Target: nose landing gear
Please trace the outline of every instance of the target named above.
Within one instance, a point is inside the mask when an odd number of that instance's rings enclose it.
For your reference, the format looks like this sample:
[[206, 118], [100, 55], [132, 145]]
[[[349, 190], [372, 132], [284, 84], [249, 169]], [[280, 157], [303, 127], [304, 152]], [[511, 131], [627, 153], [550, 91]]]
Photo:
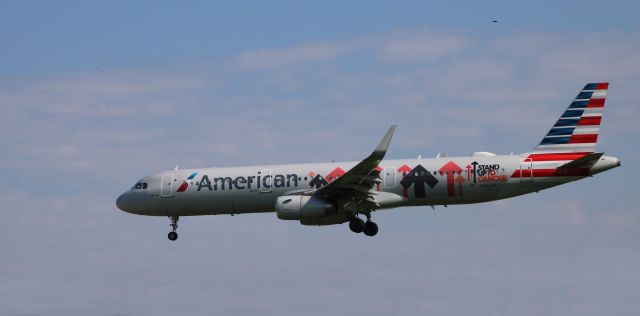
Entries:
[[178, 225], [179, 216], [169, 216], [171, 222], [170, 226], [172, 227], [172, 231], [168, 233], [168, 239], [172, 241], [173, 241], [177, 240], [178, 236], [177, 232], [176, 232]]
[[352, 232], [357, 233], [363, 233], [366, 235], [371, 237], [376, 235], [378, 232], [378, 228], [377, 224], [371, 221], [371, 211], [361, 212], [366, 216], [367, 220], [366, 222], [358, 217], [357, 214], [349, 223], [349, 227]]

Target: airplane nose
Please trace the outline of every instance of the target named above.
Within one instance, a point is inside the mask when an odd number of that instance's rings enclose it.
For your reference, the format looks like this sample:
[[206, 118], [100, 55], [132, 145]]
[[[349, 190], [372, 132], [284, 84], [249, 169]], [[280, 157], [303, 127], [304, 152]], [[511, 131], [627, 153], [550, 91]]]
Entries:
[[126, 202], [130, 199], [126, 196], [128, 195], [127, 193], [123, 193], [117, 198], [116, 202], [116, 206], [121, 210], [127, 212], [128, 206], [129, 203]]

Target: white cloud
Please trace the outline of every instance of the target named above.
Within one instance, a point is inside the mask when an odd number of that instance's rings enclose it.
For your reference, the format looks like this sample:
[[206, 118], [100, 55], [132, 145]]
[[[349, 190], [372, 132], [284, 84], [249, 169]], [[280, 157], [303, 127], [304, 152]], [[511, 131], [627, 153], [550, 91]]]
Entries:
[[344, 56], [351, 52], [355, 47], [354, 45], [346, 42], [313, 42], [291, 47], [279, 48], [263, 48], [243, 51], [236, 55], [232, 60], [232, 64], [242, 69], [251, 69], [255, 70], [264, 69], [275, 69], [306, 64], [314, 64], [331, 61]]
[[462, 50], [467, 44], [468, 40], [459, 36], [445, 35], [432, 32], [419, 32], [421, 33], [407, 35], [403, 34], [398, 34], [399, 36], [391, 36], [381, 41], [378, 48], [378, 53], [383, 60], [396, 63], [405, 63], [428, 62], [434, 61], [442, 57], [456, 53]]
[[382, 61], [394, 63], [412, 63], [433, 61], [460, 51], [468, 44], [469, 40], [461, 36], [429, 31], [411, 31], [405, 32], [396, 32], [374, 36], [365, 36], [342, 40], [305, 43], [288, 47], [276, 48], [262, 48], [246, 50], [233, 57], [232, 64], [241, 69], [254, 70], [271, 70], [297, 66], [310, 65], [330, 62], [359, 53], [367, 55], [373, 53]]
[[205, 82], [201, 78], [179, 74], [127, 70], [102, 73], [77, 73], [44, 79], [40, 79], [17, 86], [11, 86], [0, 89], [0, 102], [3, 106], [3, 111], [10, 113], [6, 123], [20, 115], [29, 115], [25, 119], [37, 118], [41, 115], [51, 115], [57, 118], [98, 117], [108, 118], [129, 117], [136, 115], [154, 116], [169, 113], [182, 106], [193, 104], [194, 98], [190, 94], [202, 86]]

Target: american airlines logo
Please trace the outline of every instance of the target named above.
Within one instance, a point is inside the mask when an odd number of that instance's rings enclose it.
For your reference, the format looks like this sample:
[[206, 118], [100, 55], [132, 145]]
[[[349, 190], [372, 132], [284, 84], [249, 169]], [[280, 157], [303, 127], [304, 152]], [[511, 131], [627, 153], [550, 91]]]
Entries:
[[288, 174], [284, 175], [280, 174], [273, 175], [262, 175], [260, 171], [254, 176], [239, 176], [234, 178], [230, 177], [215, 177], [211, 181], [207, 175], [203, 175], [200, 181], [199, 180], [197, 191], [201, 191], [204, 187], [210, 191], [238, 189], [236, 190], [249, 189], [271, 188], [272, 186], [277, 188], [288, 187], [298, 187], [298, 181], [302, 178], [296, 174]]
[[194, 179], [197, 174], [197, 172], [194, 172], [184, 181], [178, 189], [177, 192], [185, 192], [189, 185], [188, 180], [190, 180]]

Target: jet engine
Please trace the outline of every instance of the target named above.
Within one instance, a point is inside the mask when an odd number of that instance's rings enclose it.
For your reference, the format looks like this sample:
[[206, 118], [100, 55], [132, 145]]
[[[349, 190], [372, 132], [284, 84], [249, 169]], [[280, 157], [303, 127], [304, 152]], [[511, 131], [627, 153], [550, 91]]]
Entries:
[[278, 218], [284, 220], [297, 220], [321, 217], [336, 213], [337, 209], [335, 205], [327, 201], [313, 196], [299, 195], [289, 195], [285, 196], [281, 196], [277, 198], [275, 207]]

